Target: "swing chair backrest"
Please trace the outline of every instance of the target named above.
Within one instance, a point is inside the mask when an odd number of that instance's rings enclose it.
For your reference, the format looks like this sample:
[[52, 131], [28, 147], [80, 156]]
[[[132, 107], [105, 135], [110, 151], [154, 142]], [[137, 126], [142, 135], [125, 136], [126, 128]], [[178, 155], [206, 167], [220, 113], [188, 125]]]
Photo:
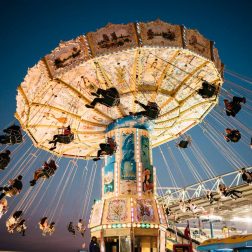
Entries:
[[65, 128], [63, 126], [62, 128], [58, 128], [58, 135], [61, 135], [62, 134], [63, 136]]

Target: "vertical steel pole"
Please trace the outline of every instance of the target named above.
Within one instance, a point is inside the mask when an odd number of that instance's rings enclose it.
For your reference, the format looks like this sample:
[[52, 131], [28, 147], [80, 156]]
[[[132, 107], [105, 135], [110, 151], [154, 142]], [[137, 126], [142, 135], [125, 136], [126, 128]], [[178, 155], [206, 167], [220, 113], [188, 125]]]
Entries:
[[213, 225], [212, 221], [210, 219], [209, 224], [210, 222], [210, 228], [211, 238], [214, 238]]

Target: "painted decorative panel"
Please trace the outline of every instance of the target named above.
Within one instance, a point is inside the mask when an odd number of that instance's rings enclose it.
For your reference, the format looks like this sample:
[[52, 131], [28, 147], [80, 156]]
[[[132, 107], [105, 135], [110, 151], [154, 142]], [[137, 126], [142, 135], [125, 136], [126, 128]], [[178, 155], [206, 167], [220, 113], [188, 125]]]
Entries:
[[153, 201], [148, 199], [138, 199], [137, 201], [136, 199], [137, 221], [140, 222], [151, 222], [155, 221], [154, 209], [153, 208]]
[[125, 221], [127, 218], [127, 202], [128, 201], [119, 199], [117, 200], [112, 200], [108, 203], [108, 207], [107, 218], [106, 216], [107, 221], [112, 222], [116, 222]]
[[123, 49], [127, 49], [138, 46], [138, 41], [136, 32], [135, 25], [134, 23], [130, 23], [126, 25], [114, 24], [109, 24], [103, 28], [100, 29], [96, 32], [91, 32], [87, 34], [87, 36], [91, 50], [94, 55], [100, 55], [106, 53], [118, 51], [120, 51]]
[[182, 35], [182, 27], [178, 25], [174, 25], [164, 22], [160, 20], [157, 20], [152, 22], [146, 23], [140, 23], [141, 33], [141, 37], [144, 45], [155, 46], [153, 45], [160, 46], [174, 46], [181, 47], [183, 46]]
[[132, 133], [130, 134], [122, 134], [122, 156], [120, 172], [120, 193], [123, 194], [134, 194], [137, 192], [136, 181], [136, 170], [135, 153], [134, 134]]
[[107, 165], [104, 168], [104, 194], [109, 194], [114, 192], [114, 163], [111, 163]]

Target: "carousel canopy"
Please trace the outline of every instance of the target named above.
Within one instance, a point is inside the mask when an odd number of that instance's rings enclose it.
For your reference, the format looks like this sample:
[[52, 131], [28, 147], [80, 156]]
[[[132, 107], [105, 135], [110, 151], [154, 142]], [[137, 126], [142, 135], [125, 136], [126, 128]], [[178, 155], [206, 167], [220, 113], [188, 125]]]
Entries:
[[[141, 107], [133, 102], [137, 100], [145, 104], [149, 101], [156, 102], [161, 110], [159, 117], [155, 120], [151, 135], [152, 146], [154, 147], [174, 139], [200, 122], [214, 106], [218, 101], [218, 93], [223, 82], [222, 78], [223, 66], [218, 55], [218, 50], [213, 46], [213, 42], [208, 40], [196, 30], [187, 29], [179, 25], [174, 25], [157, 20], [153, 22], [146, 23], [110, 24], [94, 32], [87, 33], [67, 42], [61, 42], [57, 48], [47, 55], [29, 70], [24, 80], [18, 88], [16, 117], [33, 141], [35, 146], [49, 151], [50, 146], [49, 141], [58, 133], [61, 127], [70, 125], [75, 136], [74, 141], [68, 144], [61, 144], [53, 152], [58, 155], [82, 157], [88, 159], [95, 156], [100, 143], [105, 141], [106, 127], [117, 119], [127, 116], [131, 112], [141, 111]], [[120, 94], [120, 106], [109, 108], [100, 104], [93, 109], [89, 109], [84, 106], [94, 99], [91, 93], [99, 88], [106, 89], [112, 87], [116, 87]], [[204, 81], [213, 84], [218, 92], [210, 98], [203, 98], [197, 93]]]

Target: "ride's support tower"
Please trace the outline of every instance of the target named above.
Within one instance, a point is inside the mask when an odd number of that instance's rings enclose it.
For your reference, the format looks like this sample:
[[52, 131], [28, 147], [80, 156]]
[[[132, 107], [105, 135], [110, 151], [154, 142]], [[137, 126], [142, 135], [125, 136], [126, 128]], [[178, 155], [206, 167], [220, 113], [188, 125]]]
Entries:
[[158, 203], [156, 199], [156, 174], [155, 169], [152, 164], [152, 157], [151, 144], [149, 139], [149, 135], [151, 131], [151, 123], [143, 117], [128, 116], [117, 120], [108, 126], [106, 136], [114, 138], [117, 144], [117, 150], [115, 154], [111, 156], [107, 156], [105, 160], [105, 165], [102, 169], [102, 199], [94, 203], [91, 214], [89, 226], [91, 230], [91, 236], [96, 236], [100, 242], [101, 251], [105, 252], [114, 251], [126, 252], [135, 251], [165, 251], [165, 238], [166, 222], [162, 207]]

